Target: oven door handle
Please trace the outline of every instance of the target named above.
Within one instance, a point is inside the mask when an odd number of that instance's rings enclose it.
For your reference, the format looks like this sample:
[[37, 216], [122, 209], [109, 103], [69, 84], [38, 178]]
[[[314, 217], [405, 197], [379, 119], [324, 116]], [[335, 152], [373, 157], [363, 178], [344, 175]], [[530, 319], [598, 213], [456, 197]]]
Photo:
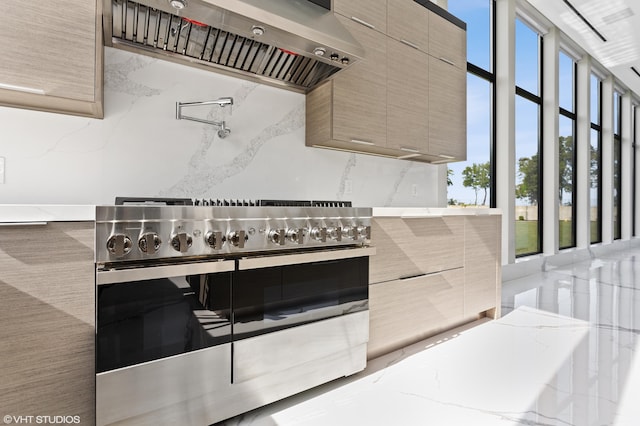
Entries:
[[96, 285], [120, 283], [180, 276], [233, 271], [235, 268], [234, 261], [223, 261], [201, 262], [160, 266], [133, 268], [114, 270], [98, 270], [96, 274]]
[[245, 270], [279, 266], [336, 260], [345, 259], [375, 255], [376, 251], [375, 247], [364, 247], [362, 248], [357, 248], [337, 250], [323, 251], [282, 255], [278, 255], [259, 257], [245, 258], [238, 260], [238, 270]]

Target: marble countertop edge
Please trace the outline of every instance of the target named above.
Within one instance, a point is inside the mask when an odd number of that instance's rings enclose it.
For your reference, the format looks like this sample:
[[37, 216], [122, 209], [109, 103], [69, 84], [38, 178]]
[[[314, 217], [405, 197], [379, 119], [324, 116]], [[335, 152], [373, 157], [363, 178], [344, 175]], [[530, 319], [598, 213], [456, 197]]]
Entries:
[[33, 205], [4, 204], [0, 204], [0, 223], [11, 224], [25, 224], [41, 222], [70, 221], [95, 221], [95, 205], [57, 205], [53, 204], [41, 205], [31, 204]]
[[469, 216], [492, 215], [502, 215], [501, 209], [493, 208], [453, 208], [405, 207], [373, 207], [373, 217], [393, 217], [410, 218], [431, 217], [454, 216]]
[[[0, 223], [24, 223], [66, 221], [95, 221], [95, 205], [68, 205], [46, 204], [0, 204]], [[373, 217], [396, 217], [409, 218], [455, 216], [464, 215], [470, 216], [491, 215], [500, 215], [502, 210], [493, 208], [443, 208], [421, 207], [372, 207]]]

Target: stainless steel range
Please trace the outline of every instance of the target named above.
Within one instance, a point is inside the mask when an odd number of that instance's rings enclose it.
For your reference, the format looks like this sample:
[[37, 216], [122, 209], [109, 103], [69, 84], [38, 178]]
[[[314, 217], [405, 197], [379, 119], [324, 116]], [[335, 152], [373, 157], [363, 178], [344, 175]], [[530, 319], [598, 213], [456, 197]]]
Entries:
[[361, 371], [366, 365], [366, 344], [368, 340], [368, 261], [375, 249], [369, 247], [371, 208], [352, 208], [349, 203], [263, 200], [117, 200], [124, 205], [96, 207], [96, 275], [97, 293], [96, 362], [97, 424], [211, 424], [334, 379]]

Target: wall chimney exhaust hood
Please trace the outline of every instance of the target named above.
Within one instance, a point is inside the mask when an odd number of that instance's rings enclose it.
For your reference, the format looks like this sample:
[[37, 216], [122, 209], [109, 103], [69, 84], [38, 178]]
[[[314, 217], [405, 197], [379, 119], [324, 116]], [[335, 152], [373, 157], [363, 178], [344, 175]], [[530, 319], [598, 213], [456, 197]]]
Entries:
[[332, 12], [308, 0], [137, 0], [109, 0], [104, 2], [103, 19], [106, 45], [207, 69], [213, 69], [236, 76], [304, 93], [334, 74], [364, 57], [364, 49], [338, 21]]

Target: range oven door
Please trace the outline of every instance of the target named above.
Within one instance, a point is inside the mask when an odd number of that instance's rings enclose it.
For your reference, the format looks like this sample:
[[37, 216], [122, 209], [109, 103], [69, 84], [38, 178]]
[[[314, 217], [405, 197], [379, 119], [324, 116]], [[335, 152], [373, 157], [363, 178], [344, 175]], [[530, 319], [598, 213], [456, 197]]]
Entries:
[[[108, 424], [171, 406], [191, 398], [195, 399], [214, 389], [226, 390], [231, 381], [231, 282], [235, 261], [213, 261], [185, 263], [139, 268], [97, 271], [96, 368], [96, 424]], [[207, 381], [201, 378], [206, 371]]]
[[160, 359], [230, 342], [231, 338], [230, 299], [231, 272], [234, 266], [233, 262], [217, 262], [188, 264], [98, 272], [99, 284], [97, 290], [97, 311], [96, 372], [100, 373]]

